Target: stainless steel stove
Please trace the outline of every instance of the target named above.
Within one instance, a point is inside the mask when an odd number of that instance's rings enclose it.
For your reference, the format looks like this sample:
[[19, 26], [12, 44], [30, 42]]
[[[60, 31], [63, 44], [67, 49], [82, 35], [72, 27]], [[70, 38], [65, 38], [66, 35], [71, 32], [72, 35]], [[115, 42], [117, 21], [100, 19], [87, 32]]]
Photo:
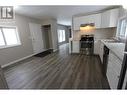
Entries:
[[81, 35], [80, 44], [80, 54], [93, 55], [94, 47], [94, 35]]

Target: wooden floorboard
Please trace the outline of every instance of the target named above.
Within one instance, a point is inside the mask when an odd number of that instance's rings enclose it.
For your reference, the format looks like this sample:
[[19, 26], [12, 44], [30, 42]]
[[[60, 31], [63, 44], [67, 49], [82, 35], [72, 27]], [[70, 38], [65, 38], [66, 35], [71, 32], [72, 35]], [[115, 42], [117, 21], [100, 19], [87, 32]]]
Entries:
[[83, 54], [69, 54], [68, 51], [68, 45], [66, 44], [61, 46], [59, 52], [56, 52], [48, 55], [44, 57], [33, 57], [24, 61], [20, 62], [13, 66], [10, 66], [4, 69], [4, 73], [9, 87], [11, 89], [109, 89], [109, 86], [106, 78], [102, 75], [100, 59], [99, 60], [99, 56], [92, 55], [88, 56]]

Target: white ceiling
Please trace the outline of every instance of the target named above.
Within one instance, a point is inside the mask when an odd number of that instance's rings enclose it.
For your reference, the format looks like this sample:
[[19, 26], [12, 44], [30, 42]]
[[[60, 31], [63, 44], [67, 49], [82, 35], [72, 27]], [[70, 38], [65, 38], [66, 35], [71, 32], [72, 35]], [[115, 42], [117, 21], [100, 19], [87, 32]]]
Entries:
[[66, 25], [71, 25], [72, 16], [75, 15], [80, 14], [84, 13], [83, 14], [96, 11], [102, 10], [106, 8], [110, 7], [112, 6], [104, 6], [96, 5], [98, 6], [93, 5], [95, 6], [90, 5], [82, 6], [46, 6], [42, 5], [44, 6], [19, 6], [19, 7], [15, 9], [16, 13], [31, 17], [43, 20], [48, 19], [57, 19], [57, 23], [59, 24]]

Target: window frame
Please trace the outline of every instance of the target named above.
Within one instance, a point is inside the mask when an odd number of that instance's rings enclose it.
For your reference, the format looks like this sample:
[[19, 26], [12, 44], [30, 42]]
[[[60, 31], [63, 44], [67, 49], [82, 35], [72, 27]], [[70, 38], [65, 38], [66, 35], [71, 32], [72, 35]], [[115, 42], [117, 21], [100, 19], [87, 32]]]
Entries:
[[5, 46], [5, 41], [3, 35], [2, 29], [0, 27], [0, 33], [1, 31], [2, 38], [4, 42], [4, 45], [1, 45], [0, 47]]
[[[127, 34], [126, 32], [127, 26], [127, 16], [122, 16], [124, 17], [119, 18], [117, 27], [117, 31], [116, 36], [117, 40], [121, 40], [119, 41], [125, 42]], [[126, 20], [125, 24], [126, 22], [126, 27], [124, 35], [121, 35], [121, 30], [125, 30], [120, 28], [122, 27], [122, 23], [125, 19]]]
[[[18, 28], [15, 26], [6, 26], [0, 25], [1, 32], [4, 40], [5, 45], [0, 46], [0, 49], [8, 48], [15, 47], [21, 45], [20, 34], [19, 36]], [[17, 40], [17, 44], [9, 45], [7, 45], [7, 44], [4, 33], [3, 32], [3, 28], [8, 28], [15, 29], [16, 38]]]

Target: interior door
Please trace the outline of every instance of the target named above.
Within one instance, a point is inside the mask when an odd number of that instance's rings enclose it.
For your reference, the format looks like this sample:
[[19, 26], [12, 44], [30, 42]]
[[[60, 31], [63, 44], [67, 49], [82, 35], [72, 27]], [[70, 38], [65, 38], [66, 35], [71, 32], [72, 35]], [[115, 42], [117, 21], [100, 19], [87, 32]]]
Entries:
[[43, 39], [42, 38], [43, 34], [42, 36], [41, 24], [31, 23], [29, 23], [30, 30], [32, 39], [33, 46], [34, 54], [37, 54], [42, 52], [43, 51], [44, 51]]

